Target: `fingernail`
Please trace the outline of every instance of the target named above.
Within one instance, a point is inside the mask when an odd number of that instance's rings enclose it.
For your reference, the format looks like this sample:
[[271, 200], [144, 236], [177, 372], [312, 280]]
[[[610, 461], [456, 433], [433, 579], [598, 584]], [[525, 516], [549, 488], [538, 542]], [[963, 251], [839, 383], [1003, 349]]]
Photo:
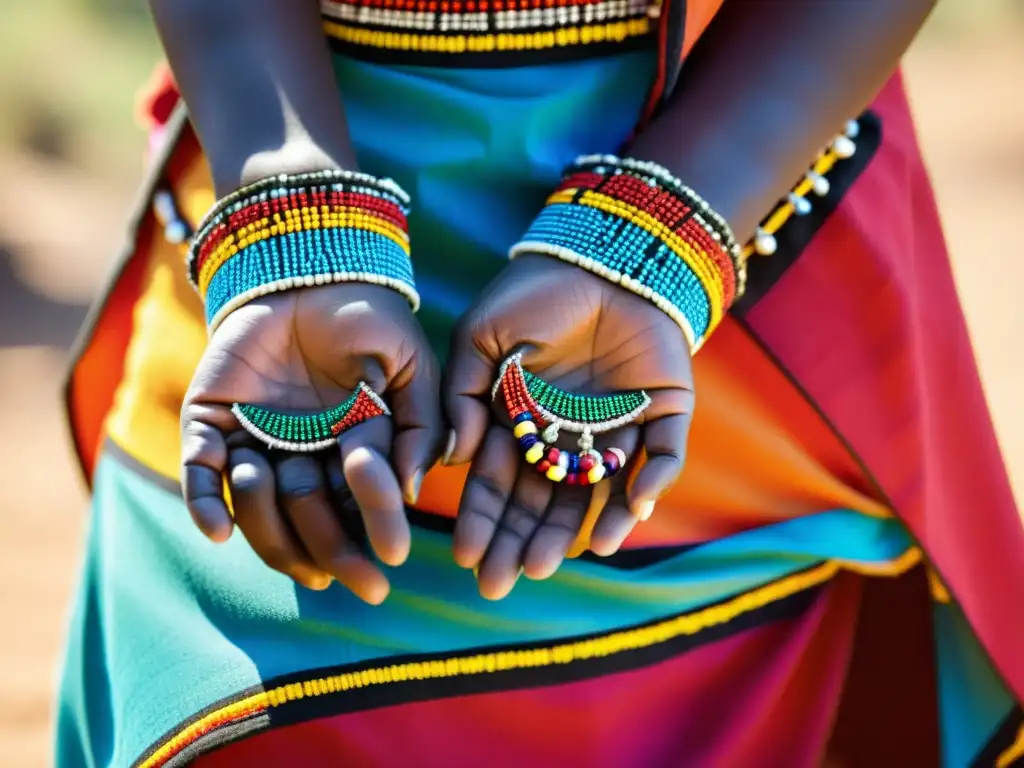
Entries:
[[454, 429], [450, 429], [448, 435], [445, 451], [441, 461], [442, 465], [447, 466], [456, 447], [456, 439], [457, 437]]
[[414, 505], [417, 503], [421, 488], [423, 479], [423, 473], [421, 470], [417, 470], [411, 479], [410, 484], [410, 488], [406, 500], [409, 505]]
[[653, 513], [655, 505], [655, 501], [646, 501], [638, 505], [638, 519], [642, 522], [647, 521]]

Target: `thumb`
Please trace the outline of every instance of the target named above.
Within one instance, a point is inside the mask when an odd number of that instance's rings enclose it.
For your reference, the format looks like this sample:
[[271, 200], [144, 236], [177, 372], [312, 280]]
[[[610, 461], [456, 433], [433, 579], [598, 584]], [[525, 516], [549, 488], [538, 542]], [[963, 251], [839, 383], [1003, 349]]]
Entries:
[[410, 379], [391, 393], [392, 422], [395, 432], [392, 447], [392, 463], [405, 500], [411, 506], [417, 500], [423, 478], [437, 460], [442, 450], [443, 416], [439, 400], [439, 378], [438, 365], [432, 354], [423, 354], [414, 359]]
[[490, 406], [491, 388], [495, 374], [495, 363], [479, 348], [470, 332], [458, 331], [454, 334], [444, 389], [444, 404], [451, 431], [442, 461], [447, 465], [458, 465], [470, 462], [482, 443], [490, 422]]

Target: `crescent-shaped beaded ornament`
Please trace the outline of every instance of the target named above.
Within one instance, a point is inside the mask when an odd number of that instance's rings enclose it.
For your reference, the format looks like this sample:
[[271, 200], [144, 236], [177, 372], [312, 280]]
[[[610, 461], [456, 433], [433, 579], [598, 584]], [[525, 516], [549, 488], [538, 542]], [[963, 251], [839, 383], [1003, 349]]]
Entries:
[[362, 422], [380, 415], [390, 415], [390, 411], [382, 399], [365, 382], [360, 382], [353, 393], [341, 404], [319, 412], [308, 414], [288, 414], [249, 404], [233, 403], [232, 410], [243, 428], [263, 443], [274, 449], [292, 452], [307, 452], [325, 449], [334, 444], [343, 432]]
[[[621, 427], [636, 420], [652, 402], [645, 391], [627, 392], [601, 396], [590, 396], [567, 392], [548, 383], [522, 368], [522, 353], [515, 353], [504, 362], [492, 390], [492, 400], [501, 394], [525, 459], [553, 482], [584, 485], [592, 484], [617, 473], [625, 463], [626, 457], [621, 450], [612, 447], [600, 453], [593, 448], [593, 435]], [[566, 452], [554, 446], [561, 429], [579, 435], [579, 453]]]

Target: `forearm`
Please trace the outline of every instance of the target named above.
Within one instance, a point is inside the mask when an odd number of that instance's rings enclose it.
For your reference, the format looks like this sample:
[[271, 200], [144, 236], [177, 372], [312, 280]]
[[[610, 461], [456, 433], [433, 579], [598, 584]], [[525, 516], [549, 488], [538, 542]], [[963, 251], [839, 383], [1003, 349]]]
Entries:
[[217, 195], [223, 195], [239, 185], [272, 174], [335, 168], [354, 169], [356, 165], [329, 53], [321, 30], [318, 0], [151, 0], [151, 7], [166, 53], [212, 172]]
[[845, 121], [863, 110], [891, 75], [900, 58], [934, 5], [934, 0], [733, 0], [727, 2], [686, 66], [679, 87], [662, 113], [640, 134], [629, 154], [662, 164], [695, 189], [730, 222], [740, 240], [750, 236], [761, 219], [807, 167], [821, 148], [841, 129]]

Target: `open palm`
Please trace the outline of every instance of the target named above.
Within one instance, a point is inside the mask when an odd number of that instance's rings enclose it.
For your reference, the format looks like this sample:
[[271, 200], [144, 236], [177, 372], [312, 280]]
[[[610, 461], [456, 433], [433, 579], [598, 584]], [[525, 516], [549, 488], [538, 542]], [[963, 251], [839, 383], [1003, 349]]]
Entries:
[[[436, 459], [441, 432], [437, 362], [403, 297], [389, 289], [361, 283], [304, 288], [261, 298], [234, 311], [217, 328], [196, 371], [182, 409], [183, 487], [188, 508], [200, 529], [214, 541], [226, 540], [236, 523], [264, 562], [310, 588], [325, 588], [334, 577], [368, 602], [379, 603], [388, 593], [388, 581], [363, 547], [363, 531], [374, 552], [385, 564], [398, 565], [406, 559], [411, 541], [403, 500], [414, 501], [423, 475]], [[241, 428], [231, 409], [233, 403], [253, 404], [284, 412], [316, 412], [343, 402], [362, 381], [389, 401], [393, 418], [374, 418], [340, 434], [336, 450], [306, 454], [269, 451]], [[229, 512], [222, 492], [226, 477], [234, 517]]]
[[552, 483], [523, 461], [515, 438], [490, 401], [490, 390], [500, 364], [512, 351], [523, 350], [523, 367], [561, 389], [588, 395], [645, 389], [653, 403], [634, 424], [598, 437], [597, 448], [616, 446], [641, 465], [633, 473], [621, 472], [606, 485], [608, 496], [591, 535], [590, 549], [603, 556], [616, 551], [637, 522], [649, 516], [656, 500], [681, 472], [693, 401], [690, 350], [681, 331], [665, 313], [629, 291], [577, 267], [543, 256], [522, 256], [509, 264], [460, 322], [455, 334], [445, 389], [446, 408], [457, 437], [448, 463], [473, 462], [459, 509], [454, 545], [456, 562], [465, 567], [478, 567], [481, 593], [494, 599], [508, 593], [522, 569], [531, 578], [546, 578], [556, 570], [577, 537], [591, 503], [602, 503], [595, 488]]

